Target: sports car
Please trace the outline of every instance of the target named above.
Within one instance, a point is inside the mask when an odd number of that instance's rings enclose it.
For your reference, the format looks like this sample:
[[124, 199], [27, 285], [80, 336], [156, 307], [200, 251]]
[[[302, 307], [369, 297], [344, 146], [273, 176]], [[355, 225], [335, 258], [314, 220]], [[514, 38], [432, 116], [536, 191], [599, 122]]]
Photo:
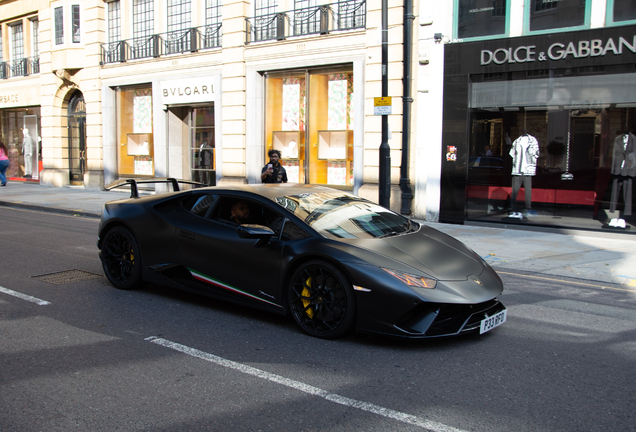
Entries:
[[[310, 335], [322, 338], [336, 338], [355, 331], [407, 338], [429, 338], [486, 332], [506, 321], [507, 310], [497, 298], [503, 291], [503, 284], [496, 272], [478, 255], [459, 241], [425, 224], [412, 220], [353, 194], [322, 186], [286, 184], [202, 187], [184, 186], [185, 181], [173, 179], [123, 180], [109, 184], [108, 189], [125, 185], [131, 187], [131, 197], [108, 202], [104, 205], [97, 242], [105, 274], [114, 287], [131, 290], [146, 282], [165, 285], [293, 317], [300, 328]], [[138, 183], [163, 181], [172, 184], [175, 190], [170, 192], [140, 195]]]

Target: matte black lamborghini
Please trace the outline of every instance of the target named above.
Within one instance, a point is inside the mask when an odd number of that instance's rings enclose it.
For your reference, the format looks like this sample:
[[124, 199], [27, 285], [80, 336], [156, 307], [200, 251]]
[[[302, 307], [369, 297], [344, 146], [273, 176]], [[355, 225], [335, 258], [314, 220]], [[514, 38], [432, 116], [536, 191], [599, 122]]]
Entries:
[[503, 283], [494, 270], [474, 252], [457, 240], [432, 228], [404, 217], [357, 196], [330, 188], [306, 185], [250, 185], [196, 188], [180, 191], [176, 179], [162, 179], [175, 185], [175, 192], [138, 196], [136, 180], [123, 180], [110, 184], [110, 188], [127, 184], [131, 186], [131, 198], [108, 202], [104, 206], [97, 243], [106, 276], [116, 288], [133, 289], [144, 281], [166, 285], [282, 314], [290, 314], [304, 331], [316, 337], [335, 338], [354, 330], [410, 338], [442, 337], [471, 332], [483, 333], [506, 321], [506, 308], [495, 298], [503, 292]]

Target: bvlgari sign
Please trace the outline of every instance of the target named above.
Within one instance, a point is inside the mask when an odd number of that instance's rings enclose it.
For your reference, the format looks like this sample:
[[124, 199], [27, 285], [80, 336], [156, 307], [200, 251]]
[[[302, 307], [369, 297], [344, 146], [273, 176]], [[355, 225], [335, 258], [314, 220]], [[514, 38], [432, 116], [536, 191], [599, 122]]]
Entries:
[[162, 104], [165, 105], [191, 103], [210, 102], [214, 101], [213, 77], [205, 77], [203, 78], [195, 78], [180, 80], [162, 81], [161, 86]]
[[536, 45], [524, 45], [516, 47], [500, 48], [493, 50], [481, 49], [481, 65], [485, 66], [493, 64], [500, 65], [505, 64], [524, 63], [528, 63], [537, 61], [541, 62], [549, 60], [556, 61], [572, 58], [577, 59], [591, 57], [603, 57], [607, 55], [619, 56], [628, 53], [636, 54], [636, 35], [630, 37], [624, 37], [600, 39], [581, 40], [577, 42], [569, 42], [567, 43], [555, 42], [551, 44], [545, 49], [538, 49]]

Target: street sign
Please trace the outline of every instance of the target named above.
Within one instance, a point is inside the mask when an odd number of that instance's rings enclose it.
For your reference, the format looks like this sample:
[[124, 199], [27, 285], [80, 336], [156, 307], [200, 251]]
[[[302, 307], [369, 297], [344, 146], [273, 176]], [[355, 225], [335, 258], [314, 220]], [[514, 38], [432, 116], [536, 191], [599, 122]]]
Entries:
[[390, 115], [392, 112], [392, 97], [374, 97], [374, 115]]

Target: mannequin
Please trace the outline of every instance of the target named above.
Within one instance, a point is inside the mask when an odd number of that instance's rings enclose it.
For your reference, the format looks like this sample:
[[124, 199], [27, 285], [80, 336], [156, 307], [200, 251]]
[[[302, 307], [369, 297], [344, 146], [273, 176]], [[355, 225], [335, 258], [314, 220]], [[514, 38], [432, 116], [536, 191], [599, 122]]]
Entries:
[[512, 174], [511, 212], [508, 217], [520, 219], [523, 219], [523, 213], [515, 211], [517, 194], [523, 184], [525, 195], [525, 206], [527, 210], [531, 210], [532, 178], [536, 173], [536, 165], [540, 151], [537, 139], [523, 130], [523, 134], [513, 142], [510, 152], [513, 161]]
[[[610, 212], [616, 211], [621, 188], [622, 190], [624, 208], [622, 215], [627, 216], [632, 215], [632, 188], [633, 179], [636, 175], [636, 136], [626, 130], [623, 134], [617, 136], [614, 142], [613, 155], [611, 173], [613, 177], [611, 198], [610, 205]], [[612, 219], [609, 223], [610, 227], [626, 228], [625, 220], [621, 217]]]
[[24, 136], [22, 148], [22, 153], [24, 157], [24, 162], [25, 178], [31, 178], [32, 172], [32, 165], [33, 145], [33, 141], [29, 133], [29, 130], [25, 128], [23, 131]]

